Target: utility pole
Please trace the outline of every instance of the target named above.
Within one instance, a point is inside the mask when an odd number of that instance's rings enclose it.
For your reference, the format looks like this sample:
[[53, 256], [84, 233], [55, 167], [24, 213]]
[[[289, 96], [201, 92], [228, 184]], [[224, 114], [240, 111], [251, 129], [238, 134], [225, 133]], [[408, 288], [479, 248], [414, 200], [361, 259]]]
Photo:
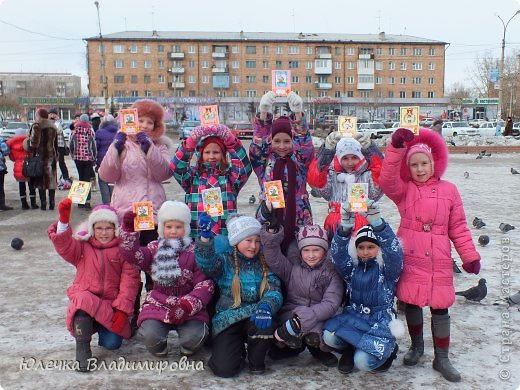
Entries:
[[95, 1], [94, 3], [97, 9], [97, 13], [99, 32], [100, 43], [101, 55], [102, 68], [103, 86], [104, 101], [105, 111], [105, 115], [109, 114], [108, 93], [108, 80], [106, 74], [106, 65], [105, 48], [103, 42], [103, 38], [101, 28], [99, 8], [99, 2]]

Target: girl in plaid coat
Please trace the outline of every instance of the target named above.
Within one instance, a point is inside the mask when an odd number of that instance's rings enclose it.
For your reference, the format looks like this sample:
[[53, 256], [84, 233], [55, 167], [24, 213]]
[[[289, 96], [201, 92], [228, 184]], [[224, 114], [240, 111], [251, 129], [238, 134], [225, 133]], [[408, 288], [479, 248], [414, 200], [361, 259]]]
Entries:
[[[226, 221], [229, 214], [236, 212], [238, 195], [253, 170], [245, 149], [239, 139], [234, 136], [227, 126], [221, 125], [215, 126], [200, 126], [194, 129], [191, 134], [178, 148], [171, 162], [171, 169], [174, 173], [174, 177], [186, 193], [186, 203], [191, 211], [191, 225], [192, 237], [198, 237], [198, 228], [197, 223], [199, 216], [204, 210], [202, 199], [202, 191], [211, 188], [220, 188], [222, 194], [223, 216], [212, 218], [216, 223], [213, 227], [213, 233], [227, 235]], [[195, 165], [190, 165], [190, 161], [195, 154], [196, 160]]]

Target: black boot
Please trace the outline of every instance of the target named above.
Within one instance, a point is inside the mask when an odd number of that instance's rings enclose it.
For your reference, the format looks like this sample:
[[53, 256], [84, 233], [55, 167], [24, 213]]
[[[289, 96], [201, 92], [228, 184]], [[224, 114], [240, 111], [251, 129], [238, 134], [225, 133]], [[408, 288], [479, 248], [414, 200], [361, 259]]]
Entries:
[[276, 361], [294, 357], [298, 356], [300, 353], [304, 351], [305, 347], [306, 346], [301, 346], [298, 348], [294, 348], [286, 347], [280, 348], [274, 345], [272, 345], [269, 350], [268, 352], [268, 356], [274, 361]]
[[13, 210], [13, 208], [9, 206], [8, 207], [5, 203], [1, 203], [0, 206], [0, 211], [4, 211]]
[[338, 359], [333, 353], [329, 352], [322, 351], [319, 347], [315, 347], [307, 346], [308, 349], [312, 356], [322, 363], [324, 366], [329, 367], [333, 367], [337, 365], [338, 363]]
[[454, 368], [449, 359], [450, 326], [450, 318], [449, 314], [436, 314], [432, 313], [432, 318], [431, 318], [434, 347], [434, 352], [433, 369], [441, 373], [445, 379], [451, 382], [458, 382], [462, 379], [460, 373]]
[[47, 206], [46, 197], [46, 193], [44, 189], [38, 189], [38, 191], [40, 199], [40, 209], [42, 210], [46, 210]]
[[152, 354], [157, 357], [166, 357], [168, 353], [168, 351], [167, 340], [150, 339], [152, 340], [146, 340], [146, 347], [148, 351]]
[[49, 189], [49, 210], [54, 210], [55, 206], [55, 190], [53, 189]]
[[30, 207], [25, 196], [20, 198], [22, 206], [22, 209], [25, 210], [29, 210], [30, 208]]
[[93, 319], [85, 312], [79, 309], [74, 316], [74, 333], [76, 340], [76, 360], [79, 364], [79, 368], [78, 371], [83, 372], [90, 372], [90, 365], [89, 361], [92, 357], [92, 353], [90, 347], [91, 337], [93, 333]]
[[32, 209], [39, 209], [39, 207], [37, 203], [36, 202], [36, 195], [30, 195], [31, 210]]
[[339, 371], [344, 374], [350, 374], [354, 369], [354, 356], [355, 350], [354, 346], [353, 346], [349, 344], [347, 348], [343, 351], [342, 355], [339, 360], [338, 367], [338, 371]]
[[396, 343], [393, 350], [391, 354], [382, 365], [378, 367], [373, 370], [375, 372], [387, 372], [390, 368], [393, 362], [396, 358], [397, 357], [398, 349], [399, 349], [397, 343]]
[[406, 318], [411, 341], [411, 345], [409, 349], [406, 353], [403, 360], [404, 365], [409, 366], [415, 366], [424, 354], [423, 324], [423, 316], [422, 309], [417, 306], [407, 304], [405, 308]]

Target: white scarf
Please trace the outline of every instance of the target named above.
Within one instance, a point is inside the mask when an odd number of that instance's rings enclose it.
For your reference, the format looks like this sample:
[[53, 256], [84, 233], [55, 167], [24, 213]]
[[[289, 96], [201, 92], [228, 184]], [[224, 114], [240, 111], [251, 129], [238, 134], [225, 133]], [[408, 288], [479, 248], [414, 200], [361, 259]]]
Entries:
[[159, 238], [158, 248], [151, 268], [151, 275], [153, 282], [163, 287], [168, 287], [173, 286], [177, 279], [182, 275], [182, 271], [179, 265], [178, 259], [180, 254], [191, 244], [191, 240], [188, 236], [182, 239], [165, 239]]

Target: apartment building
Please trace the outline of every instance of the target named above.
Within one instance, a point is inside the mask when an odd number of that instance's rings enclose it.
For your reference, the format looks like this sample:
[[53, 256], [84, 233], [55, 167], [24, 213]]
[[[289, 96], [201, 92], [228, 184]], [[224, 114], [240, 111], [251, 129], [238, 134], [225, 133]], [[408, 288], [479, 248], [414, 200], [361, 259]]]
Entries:
[[228, 32], [174, 32], [152, 31], [148, 32], [121, 32], [87, 39], [90, 102], [101, 104], [105, 95], [114, 103], [124, 105], [143, 97], [154, 98], [172, 108], [171, 113], [181, 109], [190, 116], [198, 116], [189, 106], [200, 104], [217, 103], [227, 120], [245, 120], [251, 113], [251, 106], [257, 104], [261, 96], [271, 89], [271, 71], [277, 69], [291, 70], [291, 89], [304, 98], [306, 111], [314, 115], [335, 114], [355, 115], [359, 117], [394, 118], [400, 105], [420, 105], [432, 115], [447, 104], [444, 96], [445, 42], [411, 36], [380, 34], [316, 34]]

